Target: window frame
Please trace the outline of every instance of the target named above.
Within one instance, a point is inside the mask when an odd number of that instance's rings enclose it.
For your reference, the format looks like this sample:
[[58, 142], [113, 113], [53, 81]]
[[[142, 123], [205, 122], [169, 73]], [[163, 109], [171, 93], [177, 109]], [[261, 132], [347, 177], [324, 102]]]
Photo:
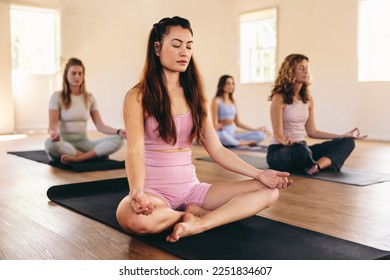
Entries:
[[[53, 8], [44, 8], [16, 5], [10, 5], [10, 24], [11, 46], [12, 72], [22, 72], [31, 75], [51, 75], [56, 73], [61, 70], [61, 15], [60, 10]], [[19, 39], [14, 33], [13, 13], [16, 12], [39, 13], [36, 17], [42, 17], [42, 14], [48, 14], [53, 16], [53, 27], [51, 37], [46, 39], [54, 39], [54, 41], [50, 47], [47, 47], [53, 49], [50, 53], [51, 59], [46, 58], [40, 63], [36, 63], [36, 61], [28, 61], [31, 60], [28, 56], [32, 56], [38, 52], [36, 48], [24, 57], [28, 58], [23, 62], [22, 62], [20, 67], [16, 64], [20, 63], [14, 61], [18, 59], [17, 51], [15, 45], [19, 42], [15, 42]], [[28, 52], [26, 50], [31, 48], [31, 44], [28, 44], [28, 46], [22, 47], [24, 52]], [[41, 53], [46, 52], [47, 48], [41, 49]], [[31, 42], [28, 39], [24, 44]], [[40, 41], [35, 39], [34, 38], [33, 42]], [[32, 44], [36, 47], [39, 45]]]
[[[278, 32], [278, 12], [276, 7], [271, 7], [250, 12], [246, 12], [239, 15], [239, 49], [240, 83], [247, 84], [268, 83], [273, 82], [276, 76], [276, 67], [278, 42], [277, 38]], [[263, 37], [269, 38], [264, 40], [252, 39], [253, 38], [259, 38], [259, 33], [269, 30]], [[258, 26], [263, 30], [257, 30]], [[242, 30], [246, 27], [246, 31]]]

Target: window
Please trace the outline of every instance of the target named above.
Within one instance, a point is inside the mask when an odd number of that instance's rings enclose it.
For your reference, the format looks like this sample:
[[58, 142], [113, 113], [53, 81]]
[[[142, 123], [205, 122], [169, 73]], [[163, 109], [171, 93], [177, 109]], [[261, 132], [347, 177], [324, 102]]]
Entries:
[[277, 12], [275, 8], [242, 14], [240, 17], [240, 79], [241, 83], [258, 83], [274, 81], [276, 70], [276, 58], [277, 34], [276, 30]]
[[390, 81], [390, 71], [388, 71], [388, 66], [390, 63], [390, 19], [389, 15], [390, 9], [390, 1], [386, 0], [360, 0], [359, 11], [358, 36], [358, 80], [362, 82], [367, 81]]
[[12, 63], [12, 69], [24, 71], [30, 74], [52, 74], [60, 69], [60, 35], [59, 12], [55, 10], [33, 8], [18, 6], [12, 6], [10, 11], [11, 25], [11, 41]]

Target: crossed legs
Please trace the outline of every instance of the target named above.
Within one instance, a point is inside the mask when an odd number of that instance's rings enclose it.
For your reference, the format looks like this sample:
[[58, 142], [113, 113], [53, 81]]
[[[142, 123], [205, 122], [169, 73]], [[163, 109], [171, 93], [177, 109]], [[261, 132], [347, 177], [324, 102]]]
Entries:
[[117, 210], [117, 218], [119, 223], [126, 231], [137, 234], [153, 234], [161, 232], [165, 230], [172, 229], [172, 233], [166, 237], [167, 241], [171, 242], [175, 242], [181, 238], [200, 233], [219, 226], [246, 218], [256, 214], [268, 207], [277, 200], [279, 193], [277, 189], [270, 189], [264, 186], [256, 180], [247, 180], [245, 181], [216, 183], [211, 186], [203, 204], [202, 208], [193, 205], [189, 205], [184, 212], [174, 210], [169, 207], [163, 199], [154, 194], [147, 193], [149, 200], [154, 203], [155, 207], [154, 211], [149, 216], [141, 215], [137, 215], [132, 209], [130, 205], [131, 198], [127, 195], [120, 203]]

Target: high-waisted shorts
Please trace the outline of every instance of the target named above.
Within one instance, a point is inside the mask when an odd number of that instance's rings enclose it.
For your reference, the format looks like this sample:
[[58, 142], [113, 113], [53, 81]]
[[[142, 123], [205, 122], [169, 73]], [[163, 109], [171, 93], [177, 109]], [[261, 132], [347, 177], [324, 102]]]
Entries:
[[187, 151], [169, 152], [149, 151], [145, 151], [145, 159], [146, 171], [144, 191], [158, 195], [164, 199], [172, 209], [179, 210], [183, 210], [189, 204], [195, 204], [202, 207], [204, 201], [211, 184], [201, 183], [197, 178], [194, 165], [192, 163], [192, 150]]

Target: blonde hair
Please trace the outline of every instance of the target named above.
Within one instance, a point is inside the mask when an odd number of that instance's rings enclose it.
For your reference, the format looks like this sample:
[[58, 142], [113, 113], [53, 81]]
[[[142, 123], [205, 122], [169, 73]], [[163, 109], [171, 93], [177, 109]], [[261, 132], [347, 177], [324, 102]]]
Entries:
[[70, 98], [71, 92], [70, 87], [67, 78], [68, 73], [71, 66], [81, 66], [83, 70], [83, 81], [80, 87], [80, 93], [85, 95], [84, 96], [84, 101], [86, 106], [88, 105], [89, 97], [86, 91], [85, 82], [85, 68], [81, 60], [80, 60], [76, 58], [69, 58], [66, 64], [63, 75], [63, 86], [60, 97], [61, 102], [67, 110], [70, 107], [71, 103], [71, 96]]

